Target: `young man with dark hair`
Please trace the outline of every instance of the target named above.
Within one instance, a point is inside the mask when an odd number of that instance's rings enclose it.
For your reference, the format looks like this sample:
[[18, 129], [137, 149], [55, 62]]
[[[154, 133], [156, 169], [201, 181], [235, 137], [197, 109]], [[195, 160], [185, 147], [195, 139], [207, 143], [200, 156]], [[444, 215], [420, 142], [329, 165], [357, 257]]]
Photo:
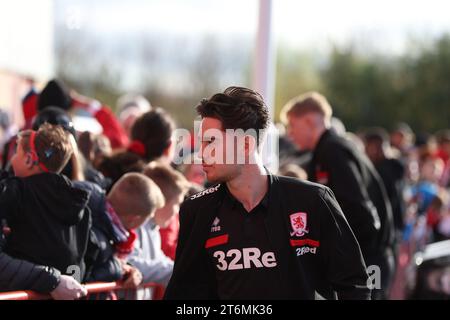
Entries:
[[[202, 118], [201, 129], [201, 148], [200, 153], [208, 180], [219, 184], [195, 195], [183, 203], [180, 212], [180, 232], [173, 274], [165, 295], [165, 299], [313, 299], [320, 296], [327, 299], [367, 299], [370, 295], [364, 261], [358, 244], [331, 190], [326, 187], [286, 177], [271, 175], [262, 164], [260, 153], [261, 142], [269, 122], [269, 114], [262, 97], [256, 91], [239, 87], [231, 87], [204, 101], [196, 108]], [[236, 146], [236, 140], [241, 142]]]

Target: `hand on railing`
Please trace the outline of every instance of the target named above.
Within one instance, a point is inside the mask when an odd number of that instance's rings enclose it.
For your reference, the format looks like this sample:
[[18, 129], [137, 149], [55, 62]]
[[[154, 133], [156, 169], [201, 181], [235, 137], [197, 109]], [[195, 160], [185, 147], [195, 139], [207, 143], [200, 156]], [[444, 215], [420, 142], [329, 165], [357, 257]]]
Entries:
[[[72, 278], [75, 282], [71, 281], [64, 276], [63, 284], [66, 283], [66, 287], [57, 288], [50, 294], [44, 294], [31, 291], [22, 291], [0, 292], [0, 300], [37, 300], [58, 299], [62, 299], [61, 296], [55, 298], [52, 294], [58, 294], [60, 290], [64, 288], [75, 288], [80, 285], [83, 289], [79, 289], [81, 293], [80, 297], [85, 296], [86, 290], [88, 295], [95, 295], [101, 293], [105, 293], [114, 292], [118, 290], [131, 290], [124, 288], [123, 282], [102, 282], [88, 283], [81, 285]], [[159, 300], [163, 298], [164, 292], [164, 286], [151, 282], [143, 283], [138, 286], [139, 289], [149, 288], [153, 288], [154, 292], [152, 299]], [[75, 297], [70, 298], [65, 298], [74, 300], [78, 298]], [[68, 280], [71, 284], [67, 286]]]
[[133, 267], [130, 265], [124, 264], [123, 267], [124, 272], [124, 276], [122, 284], [123, 288], [128, 289], [136, 289], [142, 282], [143, 278], [142, 274], [137, 268]]
[[58, 285], [50, 294], [54, 300], [75, 300], [80, 298], [86, 296], [88, 292], [86, 288], [77, 281], [71, 276], [61, 275], [60, 282]]

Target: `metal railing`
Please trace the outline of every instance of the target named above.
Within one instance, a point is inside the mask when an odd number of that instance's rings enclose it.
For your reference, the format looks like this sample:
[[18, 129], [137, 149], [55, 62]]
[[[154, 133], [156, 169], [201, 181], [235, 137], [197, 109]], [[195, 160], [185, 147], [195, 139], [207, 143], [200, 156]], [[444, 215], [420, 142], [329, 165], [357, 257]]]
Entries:
[[[87, 299], [92, 296], [96, 294], [105, 294], [120, 291], [131, 291], [135, 292], [140, 289], [148, 289], [153, 288], [152, 300], [161, 300], [164, 294], [164, 288], [162, 285], [155, 283], [148, 283], [141, 285], [136, 289], [132, 289], [124, 288], [120, 282], [97, 282], [95, 283], [91, 283], [85, 284], [85, 288], [86, 288], [88, 292]], [[39, 293], [32, 291], [13, 291], [11, 292], [0, 292], [0, 300], [51, 300], [52, 298], [50, 294], [45, 294]], [[125, 297], [129, 295], [126, 293]]]

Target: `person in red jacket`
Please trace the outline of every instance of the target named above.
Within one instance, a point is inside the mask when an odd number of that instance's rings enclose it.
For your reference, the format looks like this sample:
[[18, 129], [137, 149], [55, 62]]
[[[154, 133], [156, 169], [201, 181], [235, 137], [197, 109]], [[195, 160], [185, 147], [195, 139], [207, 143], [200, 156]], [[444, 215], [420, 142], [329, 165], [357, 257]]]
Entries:
[[450, 130], [445, 130], [439, 131], [436, 135], [437, 140], [438, 144], [437, 156], [443, 160], [445, 165], [443, 174], [440, 180], [441, 186], [446, 187], [450, 187]]
[[105, 105], [94, 99], [86, 97], [73, 90], [69, 93], [72, 100], [72, 108], [79, 108], [83, 109], [87, 111], [99, 122], [103, 129], [103, 134], [109, 138], [111, 145], [112, 149], [125, 148], [129, 145], [129, 139], [124, 129], [110, 108], [106, 105]]

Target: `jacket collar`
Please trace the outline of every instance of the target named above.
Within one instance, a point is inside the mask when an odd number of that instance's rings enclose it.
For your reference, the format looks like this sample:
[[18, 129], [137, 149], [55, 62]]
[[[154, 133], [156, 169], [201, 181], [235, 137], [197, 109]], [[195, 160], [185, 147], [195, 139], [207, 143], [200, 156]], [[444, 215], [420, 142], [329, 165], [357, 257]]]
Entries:
[[320, 137], [318, 142], [314, 149], [313, 154], [313, 159], [316, 159], [318, 156], [319, 150], [321, 150], [321, 145], [326, 141], [329, 136], [331, 136], [335, 135], [334, 131], [332, 129], [328, 129], [324, 131]]
[[[223, 200], [229, 203], [232, 208], [234, 208], [239, 205], [242, 205], [231, 193], [228, 188], [225, 182], [222, 184], [223, 190]], [[268, 209], [269, 205], [269, 197], [271, 190], [271, 186], [273, 182], [273, 179], [269, 178], [272, 176], [267, 169], [266, 169], [268, 177], [268, 189], [262, 200], [261, 200], [257, 206], [261, 206], [265, 208], [266, 209]]]

